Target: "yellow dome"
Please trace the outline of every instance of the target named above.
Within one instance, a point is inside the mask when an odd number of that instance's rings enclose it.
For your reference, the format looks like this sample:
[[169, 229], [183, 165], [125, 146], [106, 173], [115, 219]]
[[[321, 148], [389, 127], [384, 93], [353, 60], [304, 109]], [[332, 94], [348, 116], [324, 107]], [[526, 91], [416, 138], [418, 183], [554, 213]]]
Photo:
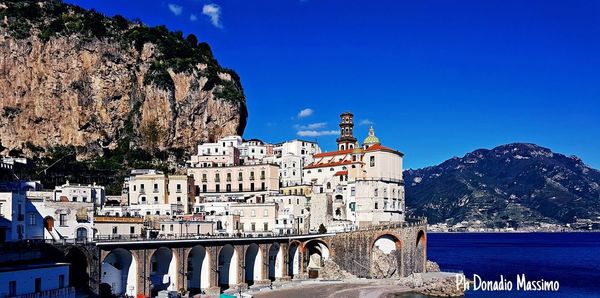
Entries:
[[364, 139], [363, 144], [364, 145], [368, 145], [379, 144], [380, 142], [379, 138], [378, 138], [375, 136], [373, 127], [371, 127], [369, 131], [369, 135]]
[[355, 148], [354, 150], [353, 148], [352, 154], [362, 154], [363, 152], [364, 151], [360, 148]]

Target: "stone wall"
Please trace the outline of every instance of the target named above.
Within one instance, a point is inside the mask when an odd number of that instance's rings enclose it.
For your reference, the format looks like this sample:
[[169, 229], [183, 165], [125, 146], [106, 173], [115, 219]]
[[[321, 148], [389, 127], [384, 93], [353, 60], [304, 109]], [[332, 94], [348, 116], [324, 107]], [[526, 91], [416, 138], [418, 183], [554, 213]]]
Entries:
[[396, 243], [396, 250], [400, 251], [396, 266], [401, 277], [409, 275], [414, 272], [424, 272], [426, 265], [426, 234], [427, 230], [426, 221], [420, 220], [418, 221], [411, 221], [398, 226], [386, 228], [376, 228], [367, 230], [344, 233], [340, 233], [330, 238], [331, 247], [330, 248], [333, 261], [337, 264], [344, 270], [359, 277], [372, 277], [371, 266], [373, 259], [373, 248], [375, 243], [380, 237], [385, 236], [393, 238]]

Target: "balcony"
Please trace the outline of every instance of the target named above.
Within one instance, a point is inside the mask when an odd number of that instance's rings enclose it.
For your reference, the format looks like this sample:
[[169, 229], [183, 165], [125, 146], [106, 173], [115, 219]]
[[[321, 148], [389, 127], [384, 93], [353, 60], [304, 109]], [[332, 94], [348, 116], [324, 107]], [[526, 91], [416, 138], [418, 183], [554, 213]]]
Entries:
[[76, 220], [78, 223], [89, 222], [89, 216], [86, 214], [76, 214]]
[[252, 175], [249, 179], [250, 181], [254, 181], [255, 179], [254, 175], [253, 177]]
[[261, 180], [265, 180], [266, 179], [265, 176], [261, 176], [260, 178]]
[[156, 187], [154, 190], [153, 188], [153, 193], [158, 193], [159, 191], [158, 187], [157, 189]]

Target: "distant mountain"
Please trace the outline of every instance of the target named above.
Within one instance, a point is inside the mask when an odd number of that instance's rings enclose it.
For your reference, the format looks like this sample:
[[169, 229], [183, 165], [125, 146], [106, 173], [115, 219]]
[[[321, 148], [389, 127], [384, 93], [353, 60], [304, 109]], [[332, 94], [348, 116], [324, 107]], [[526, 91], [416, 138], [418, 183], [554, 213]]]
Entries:
[[537, 145], [524, 143], [516, 143], [499, 146], [491, 150], [480, 149], [467, 154], [461, 158], [455, 157], [446, 161], [439, 165], [416, 170], [408, 170], [403, 173], [406, 184], [406, 202], [410, 213], [427, 216], [430, 223], [446, 222], [451, 223], [480, 220], [489, 227], [523, 226], [534, 222], [566, 223], [585, 218], [597, 218], [600, 214], [600, 171], [588, 167], [576, 156], [568, 157]]

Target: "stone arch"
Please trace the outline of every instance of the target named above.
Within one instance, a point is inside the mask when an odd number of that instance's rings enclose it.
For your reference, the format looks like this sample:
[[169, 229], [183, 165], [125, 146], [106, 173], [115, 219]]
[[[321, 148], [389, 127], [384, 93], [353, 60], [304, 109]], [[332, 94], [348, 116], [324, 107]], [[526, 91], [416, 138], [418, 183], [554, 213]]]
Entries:
[[269, 260], [268, 264], [269, 264], [268, 276], [271, 281], [275, 281], [275, 280], [284, 276], [284, 264], [283, 251], [281, 246], [277, 243], [273, 243], [270, 247], [268, 256]]
[[199, 294], [201, 291], [210, 287], [210, 265], [211, 263], [209, 254], [205, 247], [197, 245], [193, 247], [190, 251], [188, 255], [187, 270], [187, 288], [191, 295]]
[[305, 260], [306, 268], [309, 274], [309, 278], [315, 278], [319, 276], [319, 272], [323, 265], [324, 261], [328, 260], [330, 255], [329, 247], [323, 240], [319, 239], [313, 239], [304, 243], [303, 250], [305, 256]]
[[249, 287], [257, 281], [263, 280], [263, 260], [262, 251], [257, 244], [254, 243], [249, 245], [246, 251], [244, 264], [245, 268], [245, 280]]
[[237, 285], [238, 281], [238, 267], [239, 265], [237, 252], [232, 245], [228, 244], [221, 248], [218, 257], [219, 286], [224, 290], [236, 285]]
[[415, 271], [418, 272], [425, 272], [426, 268], [427, 257], [426, 256], [426, 247], [427, 241], [425, 232], [423, 230], [419, 230], [417, 234], [417, 236], [415, 246], [416, 246], [415, 251]]
[[171, 249], [164, 247], [159, 247], [152, 255], [150, 260], [151, 264], [150, 272], [151, 292], [153, 297], [157, 295], [159, 291], [166, 290], [172, 291], [177, 290], [177, 263], [176, 256]]
[[402, 268], [402, 244], [398, 236], [391, 233], [382, 233], [375, 236], [370, 246], [370, 276], [373, 278], [394, 278], [402, 276], [401, 270]]
[[85, 291], [89, 291], [90, 287], [90, 263], [89, 265], [87, 254], [79, 248], [75, 246], [70, 246], [65, 254], [65, 258], [66, 262], [70, 264], [69, 269], [69, 284], [77, 289], [81, 289]]
[[288, 255], [288, 276], [292, 277], [296, 276], [301, 273], [301, 257], [300, 253], [301, 249], [301, 243], [298, 241], [293, 241], [289, 244]]
[[128, 295], [129, 296], [135, 296], [137, 293], [137, 258], [129, 251], [122, 248], [116, 248], [111, 251], [104, 259], [101, 264], [101, 283], [106, 284], [110, 287], [112, 293], [118, 296]]

